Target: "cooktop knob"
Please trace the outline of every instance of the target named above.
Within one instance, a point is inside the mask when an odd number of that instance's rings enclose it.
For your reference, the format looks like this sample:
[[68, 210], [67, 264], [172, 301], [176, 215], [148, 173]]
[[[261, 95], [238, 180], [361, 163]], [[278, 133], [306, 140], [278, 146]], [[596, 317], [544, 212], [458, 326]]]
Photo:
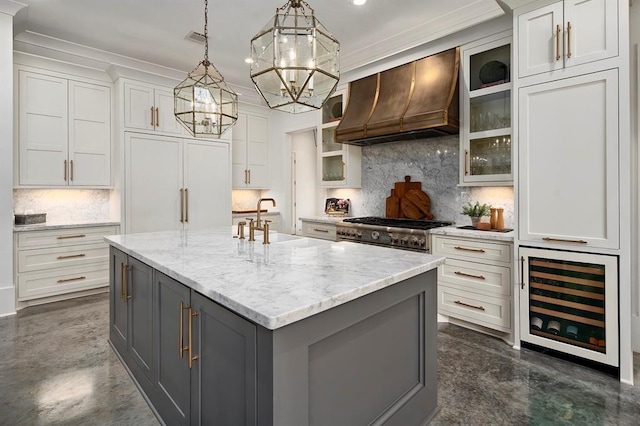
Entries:
[[380, 237], [380, 235], [378, 231], [372, 231], [371, 236], [373, 240], [378, 240]]

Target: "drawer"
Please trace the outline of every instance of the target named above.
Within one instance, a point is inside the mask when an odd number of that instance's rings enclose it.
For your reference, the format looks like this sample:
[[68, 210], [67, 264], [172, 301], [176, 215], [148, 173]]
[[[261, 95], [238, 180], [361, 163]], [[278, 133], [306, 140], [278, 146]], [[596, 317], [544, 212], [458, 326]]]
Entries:
[[442, 255], [465, 259], [485, 261], [495, 261], [509, 263], [512, 261], [512, 244], [505, 244], [465, 239], [458, 239], [438, 236], [434, 236], [433, 246], [432, 251]]
[[507, 332], [511, 330], [511, 304], [510, 300], [466, 292], [466, 291], [448, 287], [445, 285], [439, 285], [438, 293], [439, 297], [438, 302], [438, 309], [439, 313], [463, 320], [489, 328]]
[[38, 231], [29, 231], [19, 232], [17, 236], [17, 245], [18, 249], [29, 248], [62, 247], [75, 245], [104, 242], [103, 237], [107, 235], [114, 235], [118, 233], [118, 226], [103, 226], [99, 227], [92, 227], [72, 228]]
[[18, 273], [31, 272], [53, 268], [100, 263], [108, 264], [109, 245], [105, 243], [100, 244], [82, 245], [69, 247], [26, 250], [18, 250]]
[[34, 272], [22, 274], [18, 274], [18, 300], [21, 301], [44, 297], [52, 296], [90, 289], [109, 286], [109, 268], [107, 263], [104, 264], [88, 265], [77, 267], [60, 268], [53, 270]]
[[447, 258], [444, 264], [438, 268], [438, 282], [463, 290], [493, 296], [506, 297], [510, 297], [512, 292], [512, 285], [511, 268], [459, 260], [451, 258]]
[[303, 221], [302, 228], [303, 236], [308, 237], [323, 239], [334, 241], [336, 241], [336, 225], [332, 224], [326, 224], [314, 222], [307, 222]]

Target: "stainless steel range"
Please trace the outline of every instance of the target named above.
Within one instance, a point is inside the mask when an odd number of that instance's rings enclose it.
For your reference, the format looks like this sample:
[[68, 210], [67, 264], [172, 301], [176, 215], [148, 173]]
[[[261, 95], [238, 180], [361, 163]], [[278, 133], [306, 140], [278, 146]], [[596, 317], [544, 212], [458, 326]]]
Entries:
[[455, 222], [428, 220], [420, 220], [374, 217], [346, 218], [336, 225], [337, 240], [351, 241], [427, 253], [431, 253], [429, 230], [433, 228], [453, 225]]

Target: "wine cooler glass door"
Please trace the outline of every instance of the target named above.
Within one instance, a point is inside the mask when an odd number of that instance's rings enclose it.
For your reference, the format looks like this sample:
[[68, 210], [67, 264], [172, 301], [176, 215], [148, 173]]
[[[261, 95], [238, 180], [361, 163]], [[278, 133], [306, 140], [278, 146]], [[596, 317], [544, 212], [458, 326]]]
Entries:
[[618, 351], [618, 293], [617, 258], [613, 256], [599, 255], [526, 248], [520, 248], [521, 274], [521, 334], [524, 341], [616, 367], [619, 366]]

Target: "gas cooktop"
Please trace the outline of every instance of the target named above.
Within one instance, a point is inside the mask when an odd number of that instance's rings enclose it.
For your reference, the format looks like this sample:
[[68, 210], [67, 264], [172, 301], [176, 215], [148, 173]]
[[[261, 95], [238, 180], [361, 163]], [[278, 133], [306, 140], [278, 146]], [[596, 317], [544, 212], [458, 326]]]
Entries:
[[357, 224], [371, 225], [385, 227], [389, 227], [413, 229], [418, 229], [423, 230], [453, 225], [455, 222], [418, 219], [388, 218], [381, 217], [358, 217], [354, 218], [347, 218], [342, 221]]

